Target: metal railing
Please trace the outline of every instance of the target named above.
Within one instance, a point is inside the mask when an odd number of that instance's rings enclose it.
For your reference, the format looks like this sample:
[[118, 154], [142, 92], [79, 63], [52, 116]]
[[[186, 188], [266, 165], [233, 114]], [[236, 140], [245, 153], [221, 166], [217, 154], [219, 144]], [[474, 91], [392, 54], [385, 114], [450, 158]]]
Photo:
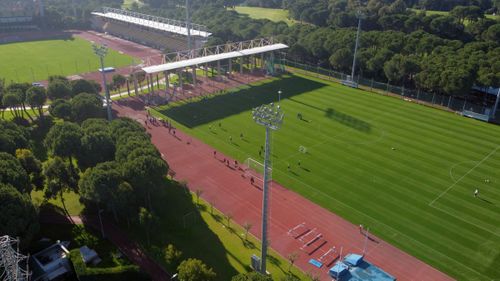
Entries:
[[[362, 89], [386, 95], [394, 95], [399, 96], [403, 99], [407, 99], [417, 103], [423, 103], [441, 107], [453, 111], [461, 113], [464, 111], [474, 112], [483, 115], [489, 115], [494, 105], [491, 101], [480, 102], [468, 100], [466, 96], [458, 96], [446, 95], [435, 93], [431, 93], [418, 89], [411, 89], [380, 82], [357, 75], [354, 79]], [[322, 77], [339, 82], [346, 79], [350, 75], [343, 73], [307, 64], [287, 59], [280, 59], [283, 65], [296, 69], [299, 73], [302, 71], [306, 74], [315, 74]]]
[[[125, 10], [117, 9], [115, 8], [103, 7], [102, 10], [103, 13], [114, 13], [123, 15], [137, 18], [156, 22], [163, 23], [168, 25], [177, 26], [183, 28], [187, 28], [187, 23], [184, 21], [175, 20], [157, 16], [144, 14], [136, 12]], [[208, 32], [208, 28], [204, 25], [197, 24], [191, 23], [189, 28], [197, 31]]]

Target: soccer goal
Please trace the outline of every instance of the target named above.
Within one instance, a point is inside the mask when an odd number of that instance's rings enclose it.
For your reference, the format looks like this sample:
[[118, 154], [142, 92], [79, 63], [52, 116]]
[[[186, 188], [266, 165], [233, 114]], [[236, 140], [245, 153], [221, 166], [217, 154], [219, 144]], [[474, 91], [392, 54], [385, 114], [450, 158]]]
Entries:
[[[263, 182], [264, 178], [264, 164], [256, 160], [251, 158], [247, 158], [245, 161], [245, 177], [250, 178], [252, 177], [257, 181]], [[269, 180], [271, 180], [272, 176], [272, 168], [268, 166], [268, 170]]]

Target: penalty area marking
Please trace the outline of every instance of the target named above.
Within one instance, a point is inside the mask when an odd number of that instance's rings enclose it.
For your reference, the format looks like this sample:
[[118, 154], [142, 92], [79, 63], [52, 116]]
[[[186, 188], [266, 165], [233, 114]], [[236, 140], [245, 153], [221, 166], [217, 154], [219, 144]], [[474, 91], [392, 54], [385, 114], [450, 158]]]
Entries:
[[430, 206], [438, 200], [453, 188], [458, 183], [465, 177], [469, 174], [476, 168], [479, 166], [485, 161], [492, 155], [500, 148], [500, 145], [494, 149], [480, 161], [473, 167], [462, 176], [445, 190], [433, 200], [428, 204]]
[[[356, 208], [350, 206], [345, 203], [318, 189], [306, 183], [299, 179], [291, 177], [286, 173], [276, 170], [276, 172], [284, 174], [287, 177], [301, 183], [305, 186], [307, 186], [322, 195], [359, 214], [368, 218], [374, 222], [378, 225], [383, 227], [388, 230], [393, 232], [393, 235], [399, 235], [406, 238], [411, 241], [415, 242], [415, 243], [420, 245], [427, 250], [433, 252], [442, 257], [450, 260], [454, 263], [466, 268], [469, 270], [474, 272], [480, 276], [484, 277], [483, 273], [482, 273], [467, 265], [456, 260], [451, 258], [445, 254], [429, 246], [414, 238], [375, 218], [370, 215], [363, 212]], [[422, 262], [424, 266], [434, 269], [436, 269], [429, 264]], [[393, 244], [389, 243], [383, 239], [381, 240], [387, 244], [394, 247]], [[335, 214], [334, 212], [329, 210], [330, 213]], [[372, 251], [369, 248], [368, 252]], [[362, 250], [361, 247], [357, 249]], [[405, 252], [405, 254], [410, 255]], [[496, 148], [500, 148], [500, 146]]]
[[467, 160], [467, 161], [463, 161], [456, 163], [449, 169], [449, 173], [450, 177], [451, 178], [453, 182], [457, 182], [458, 180], [457, 181], [453, 175], [453, 171], [457, 166], [467, 163], [476, 163], [479, 161]]

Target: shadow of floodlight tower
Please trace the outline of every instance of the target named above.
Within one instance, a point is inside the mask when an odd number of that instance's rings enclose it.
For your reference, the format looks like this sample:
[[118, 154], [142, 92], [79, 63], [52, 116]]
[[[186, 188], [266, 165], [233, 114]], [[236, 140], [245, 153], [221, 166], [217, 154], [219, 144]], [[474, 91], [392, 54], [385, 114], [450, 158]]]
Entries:
[[262, 231], [261, 254], [260, 265], [259, 270], [262, 274], [266, 274], [266, 263], [268, 240], [267, 234], [268, 226], [268, 205], [269, 187], [268, 183], [270, 179], [269, 169], [271, 164], [269, 159], [270, 151], [270, 138], [271, 130], [278, 130], [282, 123], [284, 115], [279, 104], [277, 106], [273, 103], [266, 105], [262, 105], [252, 110], [252, 116], [254, 121], [258, 124], [264, 126], [266, 130], [265, 139], [264, 171], [262, 214]]

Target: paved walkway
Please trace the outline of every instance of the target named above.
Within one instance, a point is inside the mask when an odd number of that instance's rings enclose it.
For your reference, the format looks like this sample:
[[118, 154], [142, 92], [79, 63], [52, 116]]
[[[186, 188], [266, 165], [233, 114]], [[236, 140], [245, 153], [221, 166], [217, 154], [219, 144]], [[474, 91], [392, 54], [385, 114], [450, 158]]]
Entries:
[[[128, 237], [125, 232], [118, 228], [109, 218], [103, 217], [103, 227], [106, 238], [110, 240], [130, 261], [136, 264], [155, 281], [164, 281], [171, 280], [170, 275], [159, 265], [152, 259], [147, 256], [145, 252], [141, 249], [139, 245]], [[75, 216], [66, 217], [66, 216], [50, 211], [48, 212], [42, 212], [40, 215], [40, 222], [43, 223], [70, 224], [84, 224], [93, 228], [100, 233], [101, 229], [97, 217]]]
[[[307, 200], [301, 196], [273, 182], [270, 199], [270, 226], [269, 233], [272, 248], [285, 257], [292, 252], [297, 252], [301, 255], [295, 264], [305, 272], [314, 272], [323, 280], [332, 280], [327, 274], [328, 267], [318, 269], [307, 262], [312, 258], [319, 259], [329, 248], [336, 247], [337, 251], [342, 247], [344, 256], [348, 252], [362, 253], [366, 240], [366, 260], [380, 267], [399, 280], [452, 280], [451, 278], [430, 266], [372, 235], [367, 240], [356, 226], [325, 209]], [[160, 126], [151, 126], [146, 128], [152, 136], [152, 140], [174, 171], [176, 180], [186, 180], [190, 189], [203, 189], [202, 197], [224, 213], [231, 214], [239, 225], [249, 221], [253, 226], [250, 232], [260, 239], [261, 197], [262, 193], [259, 187], [250, 183], [249, 179], [244, 177], [241, 170], [223, 163], [223, 157], [235, 163], [231, 158], [217, 151], [217, 158], [213, 154], [214, 149], [198, 140], [177, 130], [175, 136], [170, 134], [167, 128]], [[144, 123], [146, 113], [137, 100], [133, 101], [122, 100], [113, 105], [113, 109], [121, 116], [126, 116]], [[302, 242], [287, 234], [290, 229], [304, 222], [307, 229], [316, 231]], [[300, 250], [304, 243], [310, 241], [321, 233], [320, 243], [315, 242], [304, 250]]]

